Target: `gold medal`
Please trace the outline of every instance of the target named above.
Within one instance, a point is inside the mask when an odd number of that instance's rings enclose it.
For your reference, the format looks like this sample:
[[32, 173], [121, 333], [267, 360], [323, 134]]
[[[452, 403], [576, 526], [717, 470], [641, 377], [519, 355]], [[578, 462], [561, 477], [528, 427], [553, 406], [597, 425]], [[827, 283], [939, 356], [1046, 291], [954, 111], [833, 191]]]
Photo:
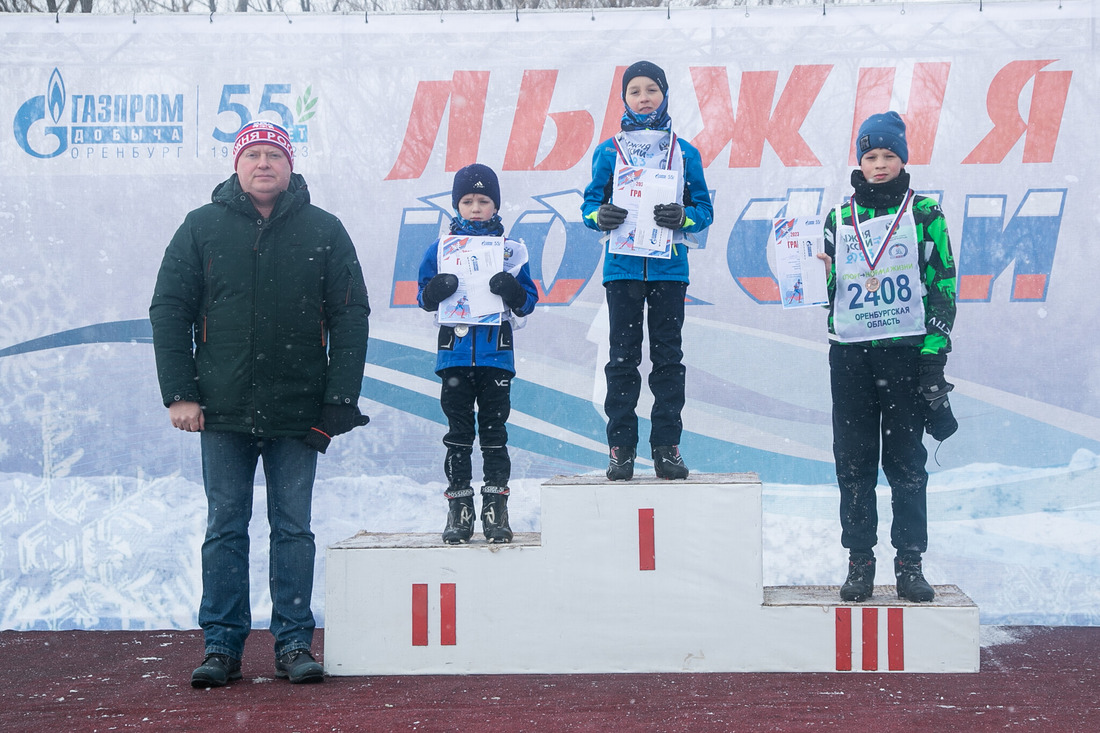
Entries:
[[454, 332], [456, 336], [460, 338], [466, 336], [469, 330], [468, 326], [464, 324], [461, 324], [454, 327]]
[[875, 277], [871, 277], [866, 280], [865, 286], [868, 292], [874, 293], [879, 289], [880, 285], [880, 281]]

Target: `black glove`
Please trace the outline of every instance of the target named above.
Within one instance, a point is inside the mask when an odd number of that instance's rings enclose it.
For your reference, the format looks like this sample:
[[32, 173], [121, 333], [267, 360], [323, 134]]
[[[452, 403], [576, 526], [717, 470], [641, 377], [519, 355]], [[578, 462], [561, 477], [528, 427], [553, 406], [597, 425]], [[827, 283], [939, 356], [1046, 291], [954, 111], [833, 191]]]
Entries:
[[919, 371], [920, 392], [927, 402], [925, 418], [925, 427], [928, 434], [938, 441], [944, 441], [958, 430], [958, 424], [952, 413], [948, 398], [948, 394], [955, 386], [945, 381], [944, 370], [947, 359], [946, 354], [922, 355], [920, 356]]
[[304, 438], [304, 442], [310, 447], [323, 454], [334, 436], [349, 432], [356, 427], [365, 425], [369, 423], [369, 417], [361, 413], [357, 405], [342, 405], [324, 404], [322, 408], [320, 424], [312, 428]]
[[673, 203], [669, 204], [656, 205], [654, 208], [654, 218], [655, 222], [658, 226], [675, 230], [681, 229], [686, 221], [686, 216], [684, 207], [679, 204]]
[[511, 273], [501, 271], [493, 275], [489, 282], [489, 288], [492, 293], [500, 296], [506, 306], [512, 309], [522, 308], [527, 302], [527, 293]]
[[421, 295], [422, 307], [428, 311], [436, 311], [441, 302], [455, 293], [459, 284], [457, 276], [451, 273], [441, 273], [434, 276], [425, 286]]
[[608, 203], [600, 206], [597, 215], [597, 223], [600, 229], [604, 231], [608, 231], [616, 229], [625, 221], [628, 211], [613, 204]]

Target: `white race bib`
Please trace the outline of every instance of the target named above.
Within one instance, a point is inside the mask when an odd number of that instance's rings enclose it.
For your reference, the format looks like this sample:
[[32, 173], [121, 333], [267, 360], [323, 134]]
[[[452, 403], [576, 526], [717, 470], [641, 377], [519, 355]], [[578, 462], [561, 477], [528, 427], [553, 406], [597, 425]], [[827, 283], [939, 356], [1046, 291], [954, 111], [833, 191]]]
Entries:
[[836, 288], [834, 304], [834, 339], [843, 342], [859, 342], [925, 334], [926, 330], [916, 225], [908, 205], [904, 205], [899, 214], [879, 217], [859, 223], [859, 233], [847, 222], [840, 223], [840, 207], [837, 207]]

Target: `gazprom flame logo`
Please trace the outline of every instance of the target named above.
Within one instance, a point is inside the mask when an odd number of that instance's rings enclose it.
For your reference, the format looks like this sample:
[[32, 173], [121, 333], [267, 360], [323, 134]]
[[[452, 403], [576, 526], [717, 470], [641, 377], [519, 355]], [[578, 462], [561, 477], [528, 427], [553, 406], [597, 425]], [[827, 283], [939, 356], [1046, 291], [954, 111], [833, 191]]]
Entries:
[[60, 121], [61, 115], [65, 105], [65, 88], [64, 81], [59, 71], [55, 68], [50, 77], [48, 85], [47, 98], [49, 102], [48, 107], [52, 121], [56, 124]]
[[[33, 157], [45, 159], [55, 157], [65, 152], [68, 146], [66, 128], [59, 125], [66, 102], [66, 95], [64, 81], [59, 71], [55, 68], [50, 77], [45, 95], [32, 97], [24, 102], [17, 112], [13, 122], [13, 131], [15, 139], [20, 148]], [[47, 99], [49, 115], [54, 125], [39, 125], [46, 121]], [[51, 143], [51, 137], [55, 142]]]

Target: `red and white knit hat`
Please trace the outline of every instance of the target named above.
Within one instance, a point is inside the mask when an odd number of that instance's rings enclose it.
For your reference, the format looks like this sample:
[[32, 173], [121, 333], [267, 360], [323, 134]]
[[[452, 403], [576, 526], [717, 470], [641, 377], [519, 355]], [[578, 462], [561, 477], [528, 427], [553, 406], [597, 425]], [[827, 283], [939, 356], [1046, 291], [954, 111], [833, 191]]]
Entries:
[[253, 121], [243, 127], [237, 134], [234, 145], [234, 170], [243, 150], [253, 145], [262, 144], [272, 145], [280, 148], [286, 153], [292, 169], [294, 151], [287, 131], [279, 125], [265, 121]]

